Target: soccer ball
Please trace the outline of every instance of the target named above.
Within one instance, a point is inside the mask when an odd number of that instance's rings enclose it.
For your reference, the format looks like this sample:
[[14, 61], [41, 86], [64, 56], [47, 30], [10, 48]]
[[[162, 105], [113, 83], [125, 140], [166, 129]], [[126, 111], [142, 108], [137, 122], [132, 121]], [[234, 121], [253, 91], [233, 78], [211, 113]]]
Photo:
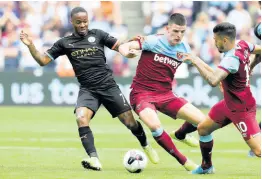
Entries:
[[148, 160], [146, 156], [142, 151], [134, 149], [127, 151], [126, 153], [123, 160], [123, 163], [127, 171], [129, 171], [131, 173], [139, 173], [143, 171], [147, 164]]

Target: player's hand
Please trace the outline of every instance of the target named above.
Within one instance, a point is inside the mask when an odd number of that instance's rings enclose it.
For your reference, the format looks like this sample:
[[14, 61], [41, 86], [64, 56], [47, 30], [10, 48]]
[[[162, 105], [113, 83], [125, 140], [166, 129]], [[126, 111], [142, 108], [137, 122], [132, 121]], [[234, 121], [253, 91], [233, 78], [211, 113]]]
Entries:
[[141, 35], [137, 35], [137, 36], [131, 38], [128, 42], [133, 41], [138, 41], [136, 40], [144, 41], [145, 37]]
[[221, 81], [219, 84], [219, 88], [222, 93], [224, 92], [224, 91]]
[[125, 56], [128, 58], [133, 58], [137, 56], [138, 56], [139, 52], [138, 50], [133, 49], [129, 50], [129, 51], [128, 55]]
[[192, 55], [193, 54], [183, 53], [183, 62], [188, 63], [190, 63], [194, 64], [197, 59], [197, 57]]
[[23, 29], [20, 34], [20, 39], [24, 44], [28, 46], [32, 44], [32, 40], [29, 38], [27, 33], [23, 32]]

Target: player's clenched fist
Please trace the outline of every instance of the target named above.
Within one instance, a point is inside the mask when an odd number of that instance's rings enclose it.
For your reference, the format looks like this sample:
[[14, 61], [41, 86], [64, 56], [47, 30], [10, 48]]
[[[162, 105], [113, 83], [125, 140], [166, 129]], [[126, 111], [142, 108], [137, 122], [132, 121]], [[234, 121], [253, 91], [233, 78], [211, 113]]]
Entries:
[[24, 44], [28, 46], [32, 44], [32, 40], [28, 37], [28, 34], [23, 32], [23, 29], [20, 34], [20, 39]]

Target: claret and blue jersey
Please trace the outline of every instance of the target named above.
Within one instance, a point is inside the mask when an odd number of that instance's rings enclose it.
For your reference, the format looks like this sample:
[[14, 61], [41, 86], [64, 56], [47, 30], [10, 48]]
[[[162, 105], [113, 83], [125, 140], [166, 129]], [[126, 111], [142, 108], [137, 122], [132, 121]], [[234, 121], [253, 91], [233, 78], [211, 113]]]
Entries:
[[249, 59], [250, 53], [255, 49], [255, 45], [242, 40], [237, 41], [235, 48], [227, 52], [225, 52], [223, 57], [218, 67], [224, 70], [230, 74], [222, 81], [222, 85], [224, 90], [224, 97], [228, 108], [234, 111], [237, 110], [245, 110], [250, 108], [255, 105], [255, 100], [251, 92], [249, 82], [249, 74], [250, 76], [249, 65], [250, 61]]
[[136, 87], [136, 89], [146, 90], [153, 91], [167, 91], [172, 90], [172, 82], [177, 68], [181, 65], [183, 58], [183, 53], [190, 53], [191, 51], [190, 46], [186, 42], [182, 42], [172, 47], [167, 40], [166, 36], [161, 34], [162, 35], [151, 35], [139, 40], [140, 45], [142, 50], [142, 54], [139, 61], [137, 68], [136, 76], [135, 76], [133, 81], [132, 88]]
[[142, 51], [143, 50], [150, 51], [156, 54], [162, 54], [169, 57], [176, 59], [178, 61], [182, 62], [182, 59], [180, 55], [178, 54], [183, 53], [189, 53], [191, 52], [191, 48], [190, 47], [187, 43], [183, 41], [180, 43], [174, 46], [170, 45], [165, 35], [161, 34], [159, 35], [153, 35], [147, 36], [143, 42], [141, 42]]

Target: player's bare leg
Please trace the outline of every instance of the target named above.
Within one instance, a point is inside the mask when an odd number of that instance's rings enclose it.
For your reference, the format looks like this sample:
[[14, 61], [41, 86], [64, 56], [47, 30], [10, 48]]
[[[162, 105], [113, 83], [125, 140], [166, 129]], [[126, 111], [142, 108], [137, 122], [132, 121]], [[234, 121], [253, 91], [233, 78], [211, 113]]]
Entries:
[[166, 150], [169, 154], [176, 158], [176, 159], [186, 170], [190, 170], [190, 171], [196, 168], [198, 166], [188, 159], [181, 153], [178, 150], [175, 146], [170, 137], [163, 129], [161, 125], [160, 121], [157, 115], [156, 111], [150, 108], [144, 108], [139, 114], [140, 119], [148, 126], [151, 131], [154, 138], [160, 146]]
[[176, 131], [172, 131], [170, 134], [170, 136], [174, 139], [182, 142], [192, 147], [198, 147], [199, 145], [199, 141], [192, 136], [188, 134], [195, 131], [196, 131], [197, 127], [196, 126], [207, 117], [197, 108], [191, 104], [189, 102], [179, 109], [179, 110], [177, 114], [177, 118], [182, 119], [184, 119], [186, 122]]
[[[255, 157], [255, 156], [262, 157], [260, 156], [261, 154], [259, 153], [259, 150], [261, 152], [261, 148], [259, 149], [260, 145], [261, 145], [261, 138], [260, 138], [261, 134], [259, 134], [259, 137], [256, 136], [254, 138], [251, 138], [250, 140], [246, 141], [249, 146], [252, 149], [248, 152], [248, 155], [249, 157]], [[259, 122], [259, 127], [261, 129], [261, 122]], [[254, 153], [255, 150], [257, 152], [257, 154]], [[260, 154], [260, 155], [257, 155], [257, 154]], [[257, 138], [259, 138], [257, 139]], [[254, 143], [255, 143], [255, 144]]]
[[251, 150], [255, 155], [255, 156], [260, 157], [261, 157], [261, 135], [260, 133], [258, 134], [253, 137], [252, 137], [248, 140], [245, 142], [247, 143]]
[[202, 164], [197, 169], [192, 171], [192, 174], [211, 174], [215, 172], [215, 170], [212, 164], [212, 151], [213, 145], [212, 132], [222, 127], [220, 125], [216, 123], [211, 119], [207, 115], [206, 119], [199, 124], [198, 125], [198, 131], [200, 138], [200, 146], [202, 157]]
[[85, 150], [89, 157], [82, 160], [82, 166], [87, 169], [97, 170], [101, 170], [102, 168], [102, 166], [98, 158], [97, 152], [95, 147], [94, 144], [94, 139], [93, 134], [89, 126], [89, 123], [93, 115], [93, 111], [85, 107], [80, 107], [76, 109], [76, 114], [79, 133], [80, 139], [81, 137], [82, 144], [85, 149]]
[[159, 158], [157, 153], [148, 142], [143, 128], [140, 122], [135, 120], [133, 115], [131, 111], [126, 111], [118, 116], [119, 119], [132, 133], [139, 141], [146, 154], [152, 163], [156, 164], [159, 162]]

